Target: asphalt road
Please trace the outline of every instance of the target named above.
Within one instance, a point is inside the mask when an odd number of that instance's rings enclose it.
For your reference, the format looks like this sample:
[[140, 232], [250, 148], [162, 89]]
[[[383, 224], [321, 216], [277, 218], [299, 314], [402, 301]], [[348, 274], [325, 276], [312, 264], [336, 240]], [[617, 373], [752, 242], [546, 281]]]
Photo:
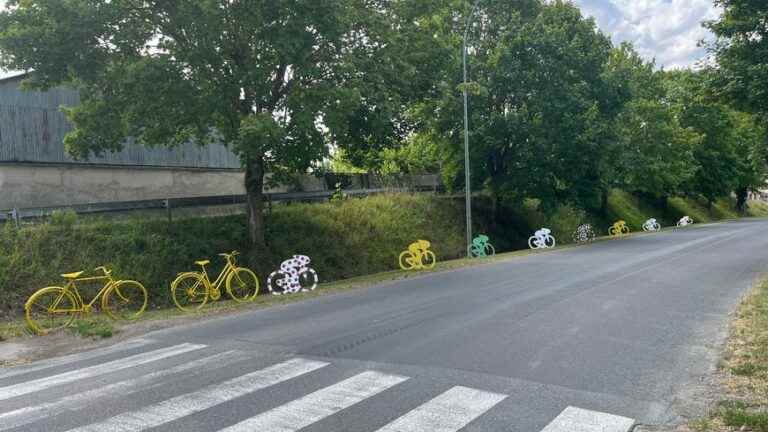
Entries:
[[161, 331], [108, 349], [0, 371], [0, 431], [263, 431], [391, 431], [626, 432], [632, 423], [655, 424], [675, 420], [696, 398], [697, 384], [714, 368], [718, 345], [723, 339], [729, 314], [768, 262], [768, 220], [746, 220], [680, 229], [539, 254], [448, 272], [429, 274], [402, 281]]

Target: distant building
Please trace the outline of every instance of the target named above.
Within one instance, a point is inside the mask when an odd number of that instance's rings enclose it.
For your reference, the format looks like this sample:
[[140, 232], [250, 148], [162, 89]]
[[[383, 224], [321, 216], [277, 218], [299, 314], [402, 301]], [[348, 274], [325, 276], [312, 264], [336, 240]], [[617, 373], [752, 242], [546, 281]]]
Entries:
[[243, 174], [237, 157], [222, 144], [214, 144], [202, 147], [190, 143], [171, 150], [165, 147], [147, 148], [129, 141], [123, 150], [86, 161], [75, 161], [64, 151], [63, 138], [73, 127], [59, 109], [61, 105], [72, 106], [79, 103], [78, 91], [65, 88], [56, 88], [45, 92], [20, 90], [19, 85], [25, 74], [0, 79], [0, 209], [55, 206], [117, 201], [243, 194]]

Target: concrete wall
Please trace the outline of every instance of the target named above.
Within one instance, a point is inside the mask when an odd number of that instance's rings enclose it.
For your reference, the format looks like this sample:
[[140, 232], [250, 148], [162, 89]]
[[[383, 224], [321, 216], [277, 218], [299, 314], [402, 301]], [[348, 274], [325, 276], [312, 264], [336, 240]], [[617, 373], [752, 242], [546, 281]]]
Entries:
[[28, 164], [6, 165], [0, 164], [0, 209], [58, 206], [67, 205], [115, 201], [125, 201], [203, 196], [244, 194], [243, 172], [232, 170], [191, 170], [160, 168], [125, 168], [113, 166], [101, 167], [74, 165], [34, 165]]

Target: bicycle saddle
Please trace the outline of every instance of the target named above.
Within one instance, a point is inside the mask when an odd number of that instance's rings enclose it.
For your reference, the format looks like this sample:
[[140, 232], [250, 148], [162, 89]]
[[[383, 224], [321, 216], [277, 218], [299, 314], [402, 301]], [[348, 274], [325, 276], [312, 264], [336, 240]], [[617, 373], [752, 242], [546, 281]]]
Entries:
[[200, 261], [196, 261], [195, 264], [202, 266], [209, 264], [211, 262], [208, 260], [202, 260]]
[[61, 274], [62, 277], [66, 279], [75, 279], [82, 275], [84, 272], [85, 271], [81, 271], [77, 272], [69, 273], [65, 274]]

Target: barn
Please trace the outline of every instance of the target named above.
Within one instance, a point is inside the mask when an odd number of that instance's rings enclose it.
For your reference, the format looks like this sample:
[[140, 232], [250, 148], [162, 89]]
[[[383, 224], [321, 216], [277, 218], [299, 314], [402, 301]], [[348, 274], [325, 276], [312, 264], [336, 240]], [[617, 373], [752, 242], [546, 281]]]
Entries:
[[63, 138], [72, 127], [58, 107], [79, 104], [78, 91], [60, 87], [43, 92], [20, 90], [20, 84], [26, 75], [22, 74], [0, 79], [0, 209], [46, 207], [109, 202], [243, 194], [243, 174], [237, 157], [225, 145], [217, 144], [201, 147], [191, 143], [171, 149], [160, 147], [148, 148], [129, 141], [121, 152], [107, 154], [84, 161], [73, 159], [65, 152]]

